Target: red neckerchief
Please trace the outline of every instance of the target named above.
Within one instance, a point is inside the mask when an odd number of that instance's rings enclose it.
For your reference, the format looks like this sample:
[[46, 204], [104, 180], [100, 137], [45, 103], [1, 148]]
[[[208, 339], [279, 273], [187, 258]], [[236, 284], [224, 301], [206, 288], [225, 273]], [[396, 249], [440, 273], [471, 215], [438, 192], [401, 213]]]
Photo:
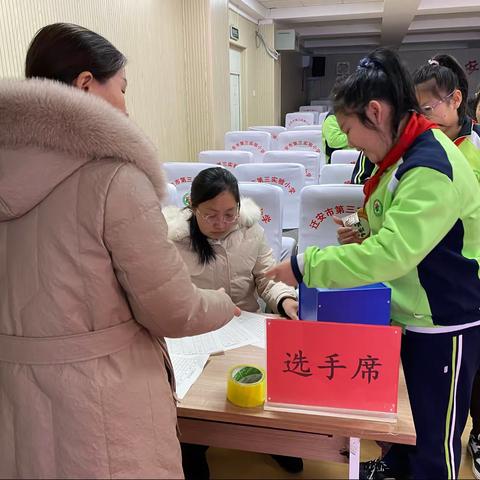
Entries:
[[379, 164], [379, 168], [373, 176], [368, 179], [364, 186], [365, 204], [377, 187], [383, 174], [387, 169], [398, 161], [408, 149], [419, 135], [428, 130], [437, 127], [437, 125], [418, 113], [413, 112], [404, 129], [398, 141], [390, 150]]
[[459, 133], [459, 137], [457, 137], [454, 141], [454, 142], [456, 146], [460, 146], [463, 142], [465, 140], [470, 136], [472, 131], [473, 125], [476, 122], [472, 119], [468, 118], [467, 117], [461, 128]]

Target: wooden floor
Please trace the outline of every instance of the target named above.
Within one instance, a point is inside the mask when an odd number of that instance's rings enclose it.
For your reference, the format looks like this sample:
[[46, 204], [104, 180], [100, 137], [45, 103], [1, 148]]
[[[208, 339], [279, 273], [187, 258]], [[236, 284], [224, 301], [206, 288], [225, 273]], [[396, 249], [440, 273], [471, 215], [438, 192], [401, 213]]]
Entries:
[[[305, 479], [343, 479], [348, 478], [348, 468], [347, 464], [307, 460], [304, 461], [304, 471], [298, 474], [290, 474], [281, 469], [269, 455], [214, 448], [209, 448], [208, 457], [212, 479], [286, 479], [290, 478]], [[467, 424], [463, 437], [462, 462], [459, 475], [459, 479], [474, 479], [471, 468], [471, 458], [466, 451], [466, 444], [471, 425]], [[380, 450], [374, 441], [362, 441], [361, 457], [363, 461], [379, 457]]]

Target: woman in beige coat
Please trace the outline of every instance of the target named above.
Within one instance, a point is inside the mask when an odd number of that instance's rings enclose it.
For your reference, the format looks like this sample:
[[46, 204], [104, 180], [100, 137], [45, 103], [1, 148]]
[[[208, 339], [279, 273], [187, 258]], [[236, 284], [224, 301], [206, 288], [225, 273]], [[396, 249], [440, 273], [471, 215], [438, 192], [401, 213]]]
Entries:
[[233, 316], [235, 307], [226, 293], [199, 289], [191, 283], [189, 273], [174, 245], [167, 238], [167, 228], [160, 206], [166, 183], [153, 146], [120, 109], [123, 104], [125, 58], [104, 38], [77, 26], [56, 26], [40, 33], [31, 45], [27, 62], [27, 76], [44, 75], [61, 69], [60, 58], [69, 59], [69, 75], [49, 77], [71, 82], [79, 89], [49, 80], [0, 81], [0, 478], [181, 478], [183, 474], [176, 430], [176, 407], [172, 387], [172, 371], [163, 339], [202, 333], [222, 326]]

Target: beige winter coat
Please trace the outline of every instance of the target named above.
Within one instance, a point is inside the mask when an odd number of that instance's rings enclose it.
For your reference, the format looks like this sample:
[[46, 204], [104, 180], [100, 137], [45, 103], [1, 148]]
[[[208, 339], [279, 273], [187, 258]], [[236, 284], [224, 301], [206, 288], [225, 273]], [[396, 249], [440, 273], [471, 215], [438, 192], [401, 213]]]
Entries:
[[272, 250], [268, 245], [262, 228], [258, 223], [261, 214], [258, 206], [251, 199], [243, 198], [241, 204], [239, 223], [224, 239], [217, 241], [211, 241], [216, 255], [215, 260], [205, 265], [200, 264], [197, 254], [190, 247], [189, 225], [188, 220], [191, 215], [191, 211], [187, 209], [179, 209], [173, 206], [165, 207], [163, 211], [168, 225], [168, 237], [173, 240], [187, 265], [193, 282], [198, 288], [224, 288], [237, 306], [246, 311], [255, 312], [259, 310], [257, 299], [259, 295], [276, 314], [280, 301], [285, 298], [296, 298], [296, 293], [294, 289], [280, 282], [274, 282], [265, 277], [265, 272], [275, 264]]
[[0, 477], [5, 478], [178, 478], [183, 476], [176, 432], [176, 409], [168, 379], [164, 341], [151, 337], [175, 337], [197, 334], [222, 326], [232, 317], [234, 305], [226, 294], [199, 290], [191, 284], [190, 276], [173, 243], [167, 240], [167, 227], [158, 202], [165, 189], [163, 173], [152, 146], [128, 118], [97, 97], [51, 81], [32, 80], [26, 81], [0, 81]]

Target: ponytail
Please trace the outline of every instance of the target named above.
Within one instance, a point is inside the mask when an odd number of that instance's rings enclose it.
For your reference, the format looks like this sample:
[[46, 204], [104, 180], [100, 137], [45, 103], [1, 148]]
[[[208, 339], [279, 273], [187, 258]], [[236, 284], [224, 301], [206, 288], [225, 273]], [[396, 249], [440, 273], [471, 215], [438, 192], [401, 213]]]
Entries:
[[453, 56], [446, 54], [440, 54], [435, 56], [415, 71], [413, 76], [415, 85], [418, 85], [434, 79], [431, 90], [434, 95], [440, 99], [444, 96], [458, 89], [462, 95], [462, 100], [457, 110], [460, 125], [464, 122], [467, 116], [468, 89], [468, 80], [464, 69]]
[[395, 52], [386, 48], [378, 48], [362, 59], [354, 72], [335, 90], [333, 102], [335, 113], [339, 112], [348, 114], [353, 113], [357, 114], [362, 124], [370, 128], [374, 127], [365, 112], [370, 101], [375, 100], [385, 101], [392, 107], [391, 126], [393, 139], [395, 138], [402, 118], [412, 110], [419, 111], [418, 105], [412, 80], [408, 72]]

